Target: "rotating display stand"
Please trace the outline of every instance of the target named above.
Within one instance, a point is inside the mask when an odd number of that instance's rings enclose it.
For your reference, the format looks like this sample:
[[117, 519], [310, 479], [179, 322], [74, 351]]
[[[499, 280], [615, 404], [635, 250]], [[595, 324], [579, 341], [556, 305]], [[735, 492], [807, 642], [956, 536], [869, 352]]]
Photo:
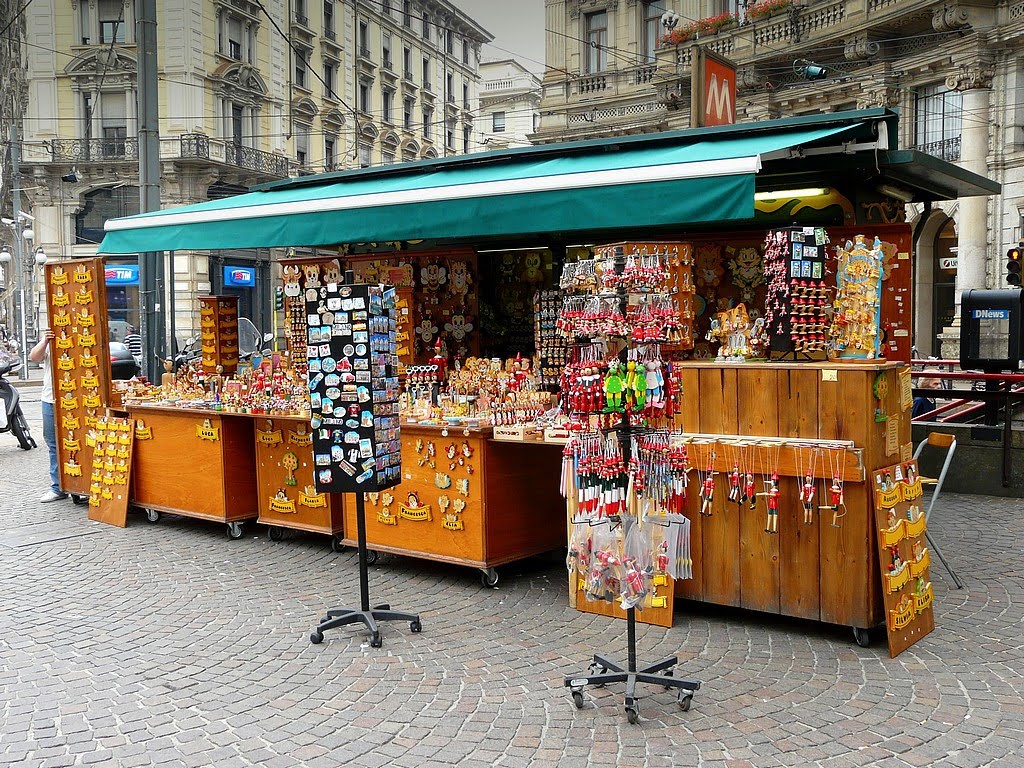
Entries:
[[322, 643], [325, 630], [362, 622], [369, 630], [371, 647], [382, 646], [378, 621], [409, 621], [412, 632], [422, 631], [419, 615], [391, 610], [389, 605], [370, 606], [365, 514], [365, 494], [393, 487], [401, 481], [401, 444], [397, 403], [399, 387], [396, 371], [396, 292], [389, 286], [354, 285], [351, 270], [342, 275], [337, 259], [303, 265], [303, 291], [307, 330], [307, 353], [313, 437], [314, 482], [319, 493], [355, 493], [360, 587], [360, 608], [330, 608], [310, 637], [312, 644]]
[[[652, 664], [638, 667], [636, 644], [636, 609], [631, 605], [626, 610], [627, 634], [627, 662], [623, 665], [600, 653], [594, 654], [587, 675], [569, 675], [564, 678], [564, 686], [569, 688], [576, 708], [583, 708], [583, 690], [589, 686], [603, 687], [612, 683], [625, 683], [625, 709], [629, 723], [639, 723], [639, 705], [636, 689], [638, 683], [663, 686], [667, 690], [677, 690], [679, 707], [684, 711], [689, 710], [694, 693], [700, 688], [701, 682], [674, 677], [679, 658], [671, 656]], [[619, 317], [631, 318], [630, 306], [645, 308], [651, 301], [651, 294], [635, 296], [632, 303], [625, 278], [627, 263], [637, 261], [630, 253], [637, 250], [626, 244], [599, 249], [604, 268], [609, 272], [601, 278], [606, 288], [602, 297], [617, 307]], [[632, 437], [649, 430], [645, 427], [632, 425], [632, 415], [623, 408], [621, 422], [600, 431], [604, 434], [616, 433], [623, 467], [631, 466]], [[642, 257], [649, 260], [644, 266], [649, 268], [651, 255], [657, 260], [657, 265], [666, 266], [672, 252], [678, 257], [678, 249], [656, 247], [642, 250]], [[612, 524], [623, 526], [623, 542], [631, 528], [639, 522], [635, 516], [625, 511], [608, 517]], [[625, 336], [626, 342], [617, 352], [624, 370], [627, 365], [630, 343], [635, 341], [635, 336], [619, 325], [613, 333]], [[577, 325], [573, 331], [576, 338], [594, 338], [593, 332], [581, 332]], [[616, 482], [610, 478], [604, 490], [616, 497], [616, 490], [609, 487]], [[655, 337], [642, 343], [659, 340], [665, 332], [664, 328]], [[609, 398], [609, 407], [603, 413], [615, 415]], [[597, 333], [607, 341], [611, 334]], [[626, 487], [616, 489], [625, 497]], [[668, 290], [669, 299], [674, 292], [671, 286]], [[690, 335], [688, 324], [684, 336]], [[605, 388], [610, 393], [616, 390]], [[621, 509], [626, 509], [628, 502]]]

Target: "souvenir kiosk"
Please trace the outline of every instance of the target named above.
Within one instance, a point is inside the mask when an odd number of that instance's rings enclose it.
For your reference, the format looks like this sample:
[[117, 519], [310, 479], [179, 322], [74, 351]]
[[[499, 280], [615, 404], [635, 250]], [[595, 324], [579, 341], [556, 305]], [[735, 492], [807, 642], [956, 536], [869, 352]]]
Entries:
[[[671, 428], [685, 443], [695, 483], [680, 512], [689, 522], [690, 579], [666, 578], [643, 614], [669, 611], [676, 596], [847, 625], [866, 643], [866, 629], [886, 622], [875, 535], [872, 472], [909, 458], [908, 370], [912, 308], [912, 248], [910, 226], [899, 222], [902, 206], [879, 189], [896, 186], [922, 202], [996, 193], [999, 185], [914, 150], [898, 150], [895, 112], [875, 109], [715, 128], [510, 150], [296, 179], [264, 185], [246, 195], [109, 222], [101, 253], [132, 253], [173, 248], [310, 247], [320, 249], [309, 262], [335, 269], [366, 264], [369, 277], [403, 288], [387, 271], [411, 265], [423, 284], [437, 286], [439, 270], [459, 275], [458, 305], [469, 307], [492, 263], [515, 263], [515, 253], [538, 254], [553, 265], [545, 290], [556, 290], [565, 265], [594, 258], [594, 244], [672, 243], [688, 259], [693, 288], [687, 328], [693, 350], [683, 350], [671, 360], [680, 397]], [[565, 541], [565, 508], [558, 489], [562, 449], [543, 444], [536, 429], [513, 434], [522, 445], [498, 443], [489, 426], [458, 423], [402, 427], [403, 483], [385, 497], [368, 498], [367, 523], [370, 549], [487, 566], [491, 547], [507, 543], [518, 557]], [[859, 250], [858, 234], [878, 268], [871, 285], [878, 294], [874, 353], [829, 359], [820, 341], [824, 326], [818, 308], [844, 298], [835, 273], [844, 263], [840, 249]], [[760, 361], [724, 343], [740, 304], [751, 315], [775, 322]], [[473, 339], [476, 314], [448, 309], [448, 315], [410, 318], [420, 338]], [[757, 478], [758, 508], [743, 512], [729, 496], [729, 475], [739, 466]], [[480, 502], [480, 529], [473, 531], [466, 502], [459, 529], [450, 518], [464, 480], [470, 499]], [[574, 577], [569, 598], [580, 608], [621, 615], [614, 602], [591, 601]], [[539, 361], [539, 375], [572, 362], [564, 351]], [[543, 289], [537, 298], [538, 342], [546, 333]], [[695, 491], [711, 477], [721, 489], [704, 497]], [[815, 487], [819, 510], [802, 495], [804, 483]], [[430, 360], [429, 344], [410, 356], [409, 363]], [[473, 255], [456, 268], [452, 252]], [[474, 459], [472, 474], [457, 459]], [[755, 204], [755, 192], [776, 194]], [[420, 308], [431, 314], [441, 299]]]

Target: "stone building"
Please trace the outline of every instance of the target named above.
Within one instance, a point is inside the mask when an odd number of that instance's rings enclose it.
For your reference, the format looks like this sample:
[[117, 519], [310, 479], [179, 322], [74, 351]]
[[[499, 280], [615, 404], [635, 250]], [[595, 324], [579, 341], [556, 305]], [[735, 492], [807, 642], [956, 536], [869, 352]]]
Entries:
[[530, 145], [529, 136], [537, 130], [539, 123], [539, 107], [541, 95], [541, 80], [520, 64], [511, 59], [481, 63], [481, 91], [479, 121], [479, 139], [482, 147], [489, 150]]
[[[902, 113], [900, 145], [930, 153], [1002, 183], [1002, 194], [991, 198], [970, 198], [924, 210], [921, 206], [906, 206], [906, 217], [915, 230], [916, 276], [915, 342], [920, 354], [958, 355], [957, 298], [965, 287], [1005, 287], [1005, 251], [1024, 235], [1024, 31], [1024, 3], [1020, 0], [771, 0], [737, 3], [690, 0], [547, 0], [547, 64], [537, 142], [690, 127], [690, 73], [694, 45], [699, 44], [734, 61], [738, 67], [737, 121], [745, 121], [880, 106], [897, 109]], [[679, 16], [672, 37], [666, 41], [661, 16], [668, 10]], [[807, 81], [803, 67], [809, 62], [826, 68], [825, 78]], [[903, 207], [894, 203], [886, 217], [903, 217]], [[734, 18], [712, 19], [723, 13], [735, 14]], [[701, 20], [702, 34], [692, 31]]]
[[[474, 116], [478, 107], [480, 48], [492, 36], [446, 0], [296, 0], [261, 3], [250, 0], [158, 0], [161, 204], [167, 208], [239, 193], [252, 185], [296, 175], [443, 156], [474, 149]], [[26, 11], [29, 107], [25, 117], [23, 164], [26, 194], [37, 221], [37, 240], [50, 256], [81, 257], [95, 253], [106, 219], [139, 211], [134, 2], [127, 0], [34, 0]], [[275, 253], [240, 249], [215, 253], [175, 252], [171, 257], [177, 338], [189, 336], [198, 321], [198, 296], [212, 292], [240, 295], [240, 312], [266, 331], [271, 325], [271, 275]], [[108, 304], [115, 334], [138, 319], [139, 300], [130, 258], [115, 260], [124, 268], [108, 284]]]

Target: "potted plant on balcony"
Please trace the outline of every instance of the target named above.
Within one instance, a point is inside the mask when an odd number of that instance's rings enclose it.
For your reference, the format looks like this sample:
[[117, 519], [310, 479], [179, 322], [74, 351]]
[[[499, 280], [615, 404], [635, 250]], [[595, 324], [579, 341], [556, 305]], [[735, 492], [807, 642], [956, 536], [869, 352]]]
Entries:
[[705, 18], [682, 25], [668, 32], [659, 39], [659, 46], [665, 46], [678, 45], [702, 37], [712, 36], [724, 30], [737, 26], [739, 22], [738, 14], [733, 13], [725, 13], [711, 17]]
[[793, 4], [793, 0], [762, 0], [746, 9], [746, 19], [749, 21], [758, 21], [763, 20], [789, 9]]

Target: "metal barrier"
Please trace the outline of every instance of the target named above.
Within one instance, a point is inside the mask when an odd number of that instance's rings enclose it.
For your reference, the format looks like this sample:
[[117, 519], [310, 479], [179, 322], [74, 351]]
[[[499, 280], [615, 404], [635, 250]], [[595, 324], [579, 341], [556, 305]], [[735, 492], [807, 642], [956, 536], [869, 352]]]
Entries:
[[[913, 418], [914, 422], [934, 422], [972, 426], [972, 436], [982, 436], [1002, 440], [1002, 485], [1009, 488], [1012, 468], [1012, 431], [1014, 407], [1024, 402], [1024, 374], [995, 374], [952, 370], [959, 362], [947, 360], [912, 360], [912, 366], [926, 366], [933, 369], [943, 366], [951, 370], [917, 370], [912, 373], [918, 379], [939, 379], [943, 385], [941, 390], [913, 386], [913, 396], [935, 399], [938, 392], [949, 393], [938, 396], [942, 399], [951, 401]], [[952, 389], [953, 382], [971, 382], [971, 389]]]

